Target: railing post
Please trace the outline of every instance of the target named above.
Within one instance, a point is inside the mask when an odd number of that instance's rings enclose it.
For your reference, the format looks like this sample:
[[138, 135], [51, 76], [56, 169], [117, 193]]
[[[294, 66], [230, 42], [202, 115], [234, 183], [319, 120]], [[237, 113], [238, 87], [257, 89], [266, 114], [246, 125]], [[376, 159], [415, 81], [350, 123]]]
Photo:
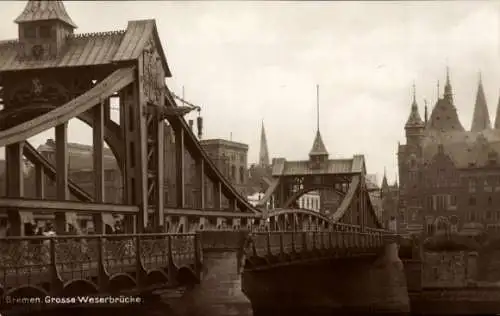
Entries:
[[296, 232], [294, 229], [291, 233], [292, 239], [291, 237], [292, 241], [292, 252], [294, 253], [298, 252], [296, 250], [295, 240], [295, 236]]
[[172, 241], [172, 237], [171, 235], [167, 235], [167, 247], [168, 255], [167, 253], [168, 259], [168, 277], [170, 281], [175, 280], [175, 265], [173, 259], [173, 252]]
[[281, 256], [284, 256], [285, 255], [284, 238], [284, 233], [285, 232], [281, 231], [279, 237], [280, 235], [280, 252]]
[[97, 262], [98, 268], [98, 284], [101, 291], [105, 291], [106, 290], [108, 285], [107, 282], [107, 276], [105, 268], [104, 257], [105, 259], [104, 250], [104, 241], [102, 236], [97, 237], [97, 248], [98, 246], [97, 252], [98, 250], [97, 256], [98, 264]]
[[142, 264], [141, 251], [142, 253], [141, 246], [141, 242], [140, 235], [138, 235], [134, 237], [136, 246], [136, 273], [137, 287], [140, 288], [143, 286], [144, 280], [143, 282], [142, 268]]
[[49, 257], [50, 262], [51, 276], [52, 289], [56, 289], [59, 285], [60, 282], [58, 274], [56, 259], [56, 241], [53, 237], [49, 239], [49, 247], [50, 255], [49, 253], [50, 259]]

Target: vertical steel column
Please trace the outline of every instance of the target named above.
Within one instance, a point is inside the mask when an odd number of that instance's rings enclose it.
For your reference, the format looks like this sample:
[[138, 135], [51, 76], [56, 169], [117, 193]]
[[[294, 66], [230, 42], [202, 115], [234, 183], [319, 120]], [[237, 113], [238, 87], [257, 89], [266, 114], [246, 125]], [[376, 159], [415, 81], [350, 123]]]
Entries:
[[[105, 102], [101, 102], [92, 109], [92, 112], [94, 124], [92, 132], [93, 132], [93, 150], [94, 184], [94, 201], [98, 203], [102, 203], [105, 201], [104, 168], [104, 121], [105, 119], [104, 114]], [[101, 234], [105, 232], [103, 225], [103, 213], [93, 214], [94, 229], [97, 234]]]
[[[139, 66], [137, 69], [138, 75], [138, 79], [133, 84], [134, 106], [133, 104], [132, 110], [134, 121], [134, 134], [135, 162], [133, 194], [135, 195], [135, 204], [139, 206], [139, 214], [136, 221], [137, 229], [137, 233], [142, 233], [148, 222], [148, 214], [147, 185], [148, 181], [147, 150], [148, 139], [147, 135], [146, 114], [146, 100], [144, 94], [143, 79], [144, 81], [144, 68]], [[144, 57], [141, 57], [139, 63], [141, 65]]]
[[185, 135], [182, 126], [178, 123], [171, 126], [174, 128], [175, 138], [175, 142], [176, 150], [175, 148], [176, 166], [176, 195], [177, 207], [182, 209], [186, 207], [185, 194], [185, 151], [184, 153], [185, 148], [184, 139]]
[[[23, 154], [22, 156], [24, 142], [20, 142], [5, 146], [6, 162], [6, 193], [8, 197], [24, 197], [24, 184], [23, 161]], [[14, 236], [19, 236], [24, 235], [24, 226], [21, 219], [21, 214], [19, 209], [9, 209], [7, 210], [9, 225], [10, 223], [10, 234]]]
[[[134, 119], [132, 111], [132, 108], [134, 104], [133, 95], [133, 86], [130, 85], [119, 92], [120, 124], [124, 147], [123, 164], [122, 168], [123, 172], [122, 176], [123, 188], [123, 200], [125, 204], [135, 204], [135, 199], [133, 190], [134, 182], [135, 157], [134, 136]], [[138, 216], [129, 215], [125, 215], [124, 220], [124, 228], [126, 233], [135, 233], [136, 229], [136, 225], [134, 223], [137, 219]]]
[[[68, 179], [69, 160], [68, 158], [67, 131], [68, 123], [66, 122], [55, 127], [56, 163], [56, 198], [61, 201], [69, 200]], [[63, 234], [67, 231], [66, 218], [66, 212], [55, 212], [55, 227], [57, 234]]]
[[206, 186], [205, 177], [205, 166], [203, 158], [200, 158], [197, 162], [197, 173], [199, 178], [199, 182], [200, 196], [199, 206], [202, 210], [206, 208], [205, 201], [205, 184]]

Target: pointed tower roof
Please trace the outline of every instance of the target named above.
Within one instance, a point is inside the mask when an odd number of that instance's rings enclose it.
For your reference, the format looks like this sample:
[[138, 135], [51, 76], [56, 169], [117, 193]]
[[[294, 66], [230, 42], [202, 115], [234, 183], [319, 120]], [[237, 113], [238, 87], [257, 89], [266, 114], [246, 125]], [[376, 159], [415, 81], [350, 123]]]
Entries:
[[405, 128], [418, 127], [422, 127], [424, 126], [424, 122], [423, 122], [419, 113], [418, 106], [416, 100], [416, 91], [415, 84], [413, 84], [413, 100], [412, 102], [410, 114], [407, 121], [405, 125]]
[[22, 23], [39, 21], [48, 20], [58, 20], [74, 28], [78, 28], [69, 16], [62, 1], [57, 0], [55, 1], [41, 1], [29, 0], [26, 5], [22, 13], [15, 19], [15, 23]]
[[259, 165], [262, 166], [269, 166], [270, 162], [268, 147], [265, 129], [263, 120], [262, 122], [261, 131], [260, 145], [259, 158]]
[[488, 109], [482, 83], [481, 74], [479, 77], [478, 87], [475, 104], [473, 115], [473, 118], [471, 126], [471, 132], [479, 132], [491, 128], [491, 123]]
[[389, 187], [386, 173], [386, 169], [384, 167], [384, 173], [381, 186], [381, 189], [384, 190], [388, 189], [388, 187]]
[[431, 129], [443, 132], [456, 131], [465, 131], [459, 119], [456, 108], [453, 102], [453, 97], [449, 74], [449, 70], [447, 67], [445, 90], [443, 99], [438, 99], [432, 111], [427, 125], [429, 129]]
[[316, 156], [325, 155], [329, 155], [329, 154], [325, 146], [320, 133], [319, 129], [318, 129], [314, 140], [313, 145], [310, 151], [309, 156]]
[[496, 129], [500, 129], [500, 97], [499, 95], [499, 99], [498, 101], [496, 115], [494, 124], [494, 128]]

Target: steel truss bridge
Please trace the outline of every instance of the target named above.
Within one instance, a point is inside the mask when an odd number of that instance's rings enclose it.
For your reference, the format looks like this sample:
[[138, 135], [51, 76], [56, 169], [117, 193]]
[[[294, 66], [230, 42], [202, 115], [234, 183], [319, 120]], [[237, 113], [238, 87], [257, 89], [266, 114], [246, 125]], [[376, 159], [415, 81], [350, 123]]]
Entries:
[[[351, 159], [303, 162], [299, 164], [278, 159], [273, 168], [273, 181], [262, 202], [274, 200], [274, 206], [267, 209], [254, 207], [234, 189], [201, 147], [198, 139], [182, 116], [193, 108], [177, 104], [164, 79], [171, 75], [154, 20], [130, 21], [125, 30], [102, 33], [74, 34], [69, 17], [57, 10], [53, 32], [66, 32], [63, 40], [40, 39], [35, 41], [27, 37], [29, 25], [23, 22], [29, 12], [17, 21], [23, 38], [0, 42], [0, 146], [5, 147], [6, 167], [6, 192], [0, 199], [0, 208], [7, 217], [11, 236], [0, 241], [0, 295], [76, 294], [121, 291], [130, 288], [187, 282], [200, 274], [203, 250], [234, 243], [233, 236], [237, 231], [246, 236], [238, 246], [246, 256], [244, 269], [261, 269], [328, 257], [346, 257], [375, 254], [380, 252], [388, 232], [382, 229], [366, 189], [364, 158], [358, 155]], [[88, 192], [71, 179], [69, 170], [68, 139], [68, 122], [76, 117], [92, 129], [93, 192]], [[295, 207], [293, 202], [307, 191], [330, 187], [341, 199], [337, 208], [327, 215]], [[105, 143], [112, 152], [120, 169], [123, 188], [123, 202], [119, 204], [105, 203], [104, 155]], [[57, 237], [26, 237], [23, 224], [23, 214], [50, 214], [54, 220]], [[45, 157], [28, 141], [31, 137], [53, 128], [55, 132], [54, 160]], [[68, 232], [68, 224], [74, 223], [75, 215], [92, 217], [95, 235], [75, 235]], [[104, 225], [109, 214], [123, 216], [124, 232], [120, 235], [105, 235]], [[34, 192], [30, 197], [25, 190], [25, 159], [33, 166]], [[31, 0], [26, 7], [31, 10], [47, 10], [60, 1], [43, 1], [41, 7], [33, 8]], [[111, 120], [111, 105], [118, 103], [119, 121]], [[53, 184], [53, 194], [47, 194], [48, 178]], [[29, 21], [36, 23], [36, 15]]]

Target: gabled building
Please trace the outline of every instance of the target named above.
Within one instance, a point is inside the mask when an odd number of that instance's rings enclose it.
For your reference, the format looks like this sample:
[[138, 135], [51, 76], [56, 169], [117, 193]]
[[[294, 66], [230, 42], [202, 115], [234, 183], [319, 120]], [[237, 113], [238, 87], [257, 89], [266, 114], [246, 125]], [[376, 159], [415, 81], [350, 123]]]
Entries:
[[400, 191], [399, 199], [400, 225], [407, 227], [414, 225], [421, 226], [420, 232], [431, 234], [441, 231], [454, 231], [469, 235], [479, 234], [495, 228], [500, 220], [500, 162], [498, 158], [500, 151], [500, 103], [497, 109], [497, 116], [492, 128], [481, 77], [479, 78], [470, 131], [465, 129], [459, 119], [453, 96], [453, 92], [449, 71], [447, 71], [444, 93], [436, 102], [429, 118], [426, 105], [424, 120], [420, 116], [415, 94], [415, 88], [408, 119], [405, 125], [406, 143], [398, 145], [398, 156]]

